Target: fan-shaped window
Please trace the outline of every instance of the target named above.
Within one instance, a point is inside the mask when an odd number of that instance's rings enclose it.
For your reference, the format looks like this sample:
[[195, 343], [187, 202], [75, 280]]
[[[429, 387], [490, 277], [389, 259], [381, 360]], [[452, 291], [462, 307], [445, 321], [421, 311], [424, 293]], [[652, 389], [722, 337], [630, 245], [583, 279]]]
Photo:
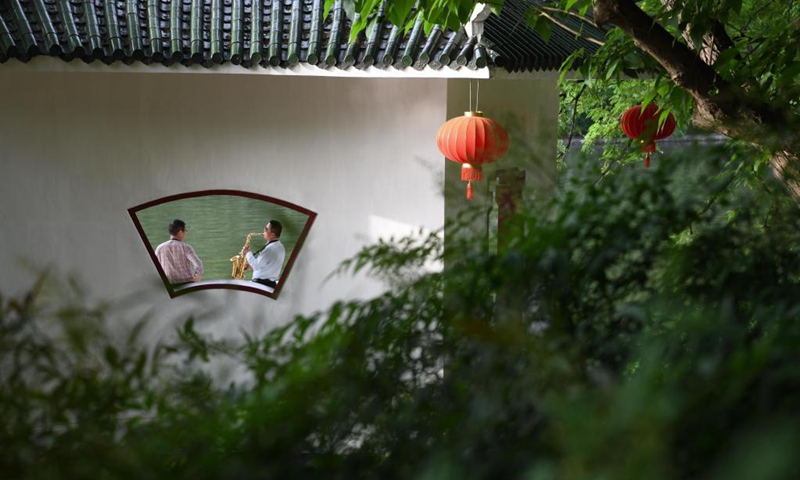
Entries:
[[[228, 190], [207, 190], [185, 193], [161, 198], [130, 208], [129, 213], [160, 276], [171, 297], [199, 290], [218, 288], [245, 290], [275, 298], [286, 285], [289, 274], [316, 216], [314, 212], [283, 200], [247, 192]], [[250, 255], [241, 255], [246, 242]]]

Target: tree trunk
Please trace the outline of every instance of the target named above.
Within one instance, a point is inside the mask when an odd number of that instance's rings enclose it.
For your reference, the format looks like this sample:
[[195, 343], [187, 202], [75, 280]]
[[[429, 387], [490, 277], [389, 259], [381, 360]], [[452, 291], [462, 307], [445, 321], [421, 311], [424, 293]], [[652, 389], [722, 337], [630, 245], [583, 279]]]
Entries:
[[[702, 45], [698, 48], [691, 36], [690, 31], [691, 27], [688, 23], [681, 35], [690, 49], [699, 51], [699, 58], [709, 65], [713, 65], [722, 51], [734, 46], [734, 44], [732, 40], [721, 23], [717, 21], [713, 21], [709, 32], [704, 35], [702, 41]], [[673, 11], [675, 0], [661, 0], [661, 2], [668, 10]], [[678, 20], [680, 21], [682, 15], [678, 14]]]
[[770, 161], [773, 171], [777, 178], [782, 181], [787, 188], [794, 199], [800, 201], [800, 172], [798, 168], [800, 165], [800, 160], [797, 154], [784, 151], [775, 153], [771, 156]]

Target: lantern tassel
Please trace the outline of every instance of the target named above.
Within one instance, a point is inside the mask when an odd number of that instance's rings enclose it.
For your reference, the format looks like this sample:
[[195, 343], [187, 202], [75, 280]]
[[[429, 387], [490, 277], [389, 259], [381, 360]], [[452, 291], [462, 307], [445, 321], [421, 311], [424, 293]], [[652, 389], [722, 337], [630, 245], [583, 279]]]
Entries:
[[650, 141], [648, 142], [642, 143], [641, 151], [646, 153], [645, 160], [645, 168], [650, 168], [650, 153], [656, 153], [656, 146], [654, 141]]
[[470, 180], [467, 185], [467, 191], [466, 196], [467, 200], [471, 201], [473, 198], [473, 188], [472, 183]]
[[472, 165], [468, 163], [462, 164], [461, 175], [461, 181], [481, 181], [483, 177], [482, 176], [482, 168], [478, 165]]

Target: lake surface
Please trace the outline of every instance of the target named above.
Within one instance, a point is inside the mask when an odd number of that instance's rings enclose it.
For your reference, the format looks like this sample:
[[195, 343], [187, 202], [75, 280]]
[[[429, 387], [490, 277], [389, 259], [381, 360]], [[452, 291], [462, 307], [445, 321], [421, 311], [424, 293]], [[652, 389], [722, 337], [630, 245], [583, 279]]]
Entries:
[[[281, 222], [283, 229], [280, 239], [286, 249], [285, 267], [308, 220], [308, 215], [289, 208], [255, 199], [231, 195], [211, 195], [207, 196], [182, 199], [140, 210], [136, 215], [153, 250], [161, 243], [169, 239], [168, 224], [175, 219], [182, 219], [187, 225], [187, 236], [185, 241], [194, 248], [204, 265], [203, 280], [231, 279], [232, 264], [229, 259], [241, 251], [248, 233], [255, 232], [262, 233], [267, 222], [273, 219]], [[255, 251], [264, 246], [265, 242], [262, 237], [258, 236], [251, 240], [251, 250]], [[252, 270], [248, 270], [244, 276], [248, 279], [252, 276]]]

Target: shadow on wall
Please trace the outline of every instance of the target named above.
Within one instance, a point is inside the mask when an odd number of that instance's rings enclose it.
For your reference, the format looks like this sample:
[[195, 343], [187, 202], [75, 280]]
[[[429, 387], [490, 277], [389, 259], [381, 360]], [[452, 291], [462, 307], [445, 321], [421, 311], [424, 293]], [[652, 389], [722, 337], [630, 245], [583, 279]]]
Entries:
[[[171, 298], [195, 291], [210, 289], [230, 289], [254, 292], [276, 300], [286, 281], [317, 214], [305, 208], [276, 198], [248, 192], [229, 190], [205, 190], [174, 195], [154, 200], [128, 209], [131, 218]], [[265, 272], [258, 259], [266, 260], [268, 254], [276, 265], [265, 267], [273, 272], [265, 284], [255, 283], [249, 258], [259, 272]], [[279, 238], [275, 239], [273, 223], [280, 224]], [[286, 254], [271, 255], [281, 245]], [[272, 235], [265, 235], [266, 225], [271, 222]], [[253, 255], [242, 255], [245, 244]]]

